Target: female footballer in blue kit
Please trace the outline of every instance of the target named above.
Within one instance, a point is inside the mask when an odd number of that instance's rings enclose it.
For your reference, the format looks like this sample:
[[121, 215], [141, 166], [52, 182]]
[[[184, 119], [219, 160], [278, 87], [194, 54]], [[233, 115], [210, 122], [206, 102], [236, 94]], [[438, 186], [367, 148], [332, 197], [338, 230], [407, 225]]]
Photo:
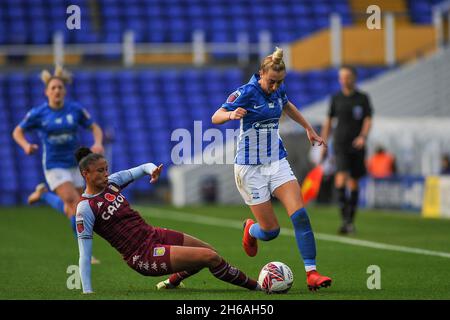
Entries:
[[41, 74], [41, 78], [45, 85], [45, 95], [49, 98], [47, 102], [31, 109], [26, 116], [13, 131], [13, 138], [28, 156], [38, 151], [38, 145], [29, 143], [25, 136], [25, 132], [34, 130], [38, 132], [43, 150], [43, 167], [46, 180], [49, 187], [52, 192], [48, 192], [45, 184], [39, 184], [28, 199], [28, 203], [32, 204], [42, 199], [51, 206], [71, 220], [72, 228], [76, 237], [75, 220], [76, 207], [84, 186], [84, 182], [79, 172], [74, 154], [78, 146], [77, 132], [80, 126], [91, 130], [94, 138], [94, 144], [91, 148], [94, 152], [103, 153], [102, 138], [102, 130], [91, 118], [85, 109], [75, 102], [65, 100], [66, 91], [65, 85], [71, 82], [71, 75], [61, 67], [57, 66], [53, 75], [45, 69]]
[[272, 55], [267, 56], [263, 61], [260, 67], [259, 73], [254, 75], [248, 83], [240, 87], [228, 97], [227, 101], [215, 113], [212, 117], [213, 124], [222, 124], [231, 120], [240, 120], [240, 132], [235, 163], [235, 178], [238, 189], [256, 219], [257, 223], [251, 219], [247, 219], [244, 223], [243, 247], [248, 256], [254, 257], [257, 253], [257, 240], [268, 241], [272, 240], [278, 236], [280, 228], [271, 203], [271, 195], [277, 197], [285, 208], [293, 224], [298, 248], [302, 256], [307, 274], [307, 285], [310, 290], [314, 290], [331, 285], [331, 278], [323, 276], [316, 271], [316, 254], [315, 239], [303, 201], [299, 184], [290, 167], [286, 158], [287, 154], [279, 134], [278, 126], [282, 111], [305, 128], [310, 143], [326, 146], [323, 140], [315, 131], [294, 105], [288, 100], [283, 82], [286, 72], [282, 49], [276, 48]]

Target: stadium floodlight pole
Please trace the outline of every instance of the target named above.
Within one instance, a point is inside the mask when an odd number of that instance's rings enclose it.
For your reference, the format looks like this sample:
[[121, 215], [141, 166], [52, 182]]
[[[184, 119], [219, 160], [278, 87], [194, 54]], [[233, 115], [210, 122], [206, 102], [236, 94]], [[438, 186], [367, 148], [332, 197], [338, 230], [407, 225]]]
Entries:
[[53, 48], [54, 64], [57, 65], [63, 65], [64, 61], [64, 40], [63, 33], [60, 31], [54, 33], [53, 38]]
[[445, 44], [450, 45], [450, 8], [447, 13], [447, 28], [448, 26], [447, 33], [447, 43]]
[[395, 41], [395, 18], [393, 13], [388, 11], [385, 15], [385, 61], [388, 66], [394, 66], [396, 62]]
[[288, 70], [291, 68], [292, 61], [292, 57], [291, 46], [289, 43], [285, 43], [281, 45], [284, 51], [284, 60], [287, 71]]
[[[447, 13], [448, 21], [450, 21], [450, 0], [439, 3], [432, 7], [432, 13], [433, 23], [435, 27], [436, 35], [436, 41], [438, 49], [443, 48], [445, 40], [444, 40], [443, 17], [444, 14]], [[448, 30], [447, 39], [450, 44], [450, 22], [448, 25]]]
[[447, 28], [447, 45], [449, 45], [450, 43], [450, 8], [447, 13], [447, 21], [448, 21], [447, 26], [448, 30]]
[[332, 13], [330, 16], [331, 39], [331, 55], [332, 65], [335, 67], [340, 67], [342, 64], [342, 23], [340, 15], [336, 13]]
[[244, 32], [238, 34], [237, 44], [238, 56], [238, 62], [240, 66], [247, 66], [249, 62], [250, 49], [249, 42], [249, 38], [248, 33]]
[[441, 8], [437, 6], [433, 8], [433, 22], [435, 29], [436, 41], [437, 49], [442, 49], [443, 47], [444, 42], [443, 25], [442, 13]]
[[124, 66], [129, 67], [133, 65], [134, 65], [135, 55], [135, 53], [134, 32], [130, 30], [127, 30], [124, 34], [123, 40], [123, 44], [122, 48], [123, 52], [123, 62]]
[[259, 31], [258, 37], [259, 41], [258, 46], [259, 55], [259, 59], [262, 60], [271, 52], [272, 48], [272, 39], [271, 34], [269, 31], [265, 30], [260, 32]]
[[201, 30], [195, 30], [193, 33], [193, 45], [192, 43], [193, 51], [193, 62], [195, 66], [201, 66], [205, 64], [205, 35], [203, 31]]

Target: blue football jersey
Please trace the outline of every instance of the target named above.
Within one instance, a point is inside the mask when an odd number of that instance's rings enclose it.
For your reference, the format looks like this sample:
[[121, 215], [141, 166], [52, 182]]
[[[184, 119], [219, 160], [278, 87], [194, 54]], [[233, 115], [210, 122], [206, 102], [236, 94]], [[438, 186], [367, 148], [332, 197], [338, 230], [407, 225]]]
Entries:
[[19, 125], [25, 131], [37, 130], [40, 139], [42, 143], [42, 158], [44, 170], [56, 168], [69, 168], [77, 166], [76, 160], [74, 154], [76, 150], [79, 146], [77, 133], [79, 126], [86, 128], [90, 127], [93, 123], [89, 113], [76, 102], [65, 101], [64, 106], [57, 110], [51, 108], [47, 102], [31, 109]]
[[260, 76], [255, 73], [248, 83], [240, 87], [228, 97], [227, 101], [221, 106], [228, 111], [233, 111], [239, 107], [243, 108], [248, 112], [240, 121], [240, 131], [235, 162], [237, 164], [264, 164], [280, 160], [286, 157], [287, 153], [279, 134], [279, 120], [281, 116], [283, 108], [288, 102], [284, 84], [281, 85], [276, 91], [269, 95], [264, 92], [258, 82]]

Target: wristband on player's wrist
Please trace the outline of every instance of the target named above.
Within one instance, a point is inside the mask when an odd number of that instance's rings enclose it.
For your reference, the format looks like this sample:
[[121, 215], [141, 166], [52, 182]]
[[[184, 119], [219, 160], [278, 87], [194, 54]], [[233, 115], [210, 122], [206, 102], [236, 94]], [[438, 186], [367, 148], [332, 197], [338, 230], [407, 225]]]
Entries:
[[231, 120], [231, 116], [232, 112], [229, 112], [229, 116], [228, 120]]

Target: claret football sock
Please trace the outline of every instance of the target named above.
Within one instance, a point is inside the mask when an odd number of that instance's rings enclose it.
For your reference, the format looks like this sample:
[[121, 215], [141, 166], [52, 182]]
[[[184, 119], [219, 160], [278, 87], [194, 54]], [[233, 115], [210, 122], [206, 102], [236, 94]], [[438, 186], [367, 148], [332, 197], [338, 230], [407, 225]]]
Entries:
[[296, 238], [297, 245], [303, 259], [305, 270], [308, 272], [316, 269], [316, 250], [314, 234], [305, 208], [301, 208], [291, 215], [291, 220], [293, 224]]
[[212, 274], [217, 278], [223, 281], [242, 287], [246, 288], [250, 290], [258, 290], [258, 286], [257, 281], [250, 278], [245, 274], [243, 272], [227, 263], [223, 258], [219, 265], [213, 268], [209, 269]]
[[201, 270], [197, 270], [193, 271], [184, 271], [172, 274], [169, 278], [169, 281], [171, 285], [177, 286], [185, 279], [199, 272]]

